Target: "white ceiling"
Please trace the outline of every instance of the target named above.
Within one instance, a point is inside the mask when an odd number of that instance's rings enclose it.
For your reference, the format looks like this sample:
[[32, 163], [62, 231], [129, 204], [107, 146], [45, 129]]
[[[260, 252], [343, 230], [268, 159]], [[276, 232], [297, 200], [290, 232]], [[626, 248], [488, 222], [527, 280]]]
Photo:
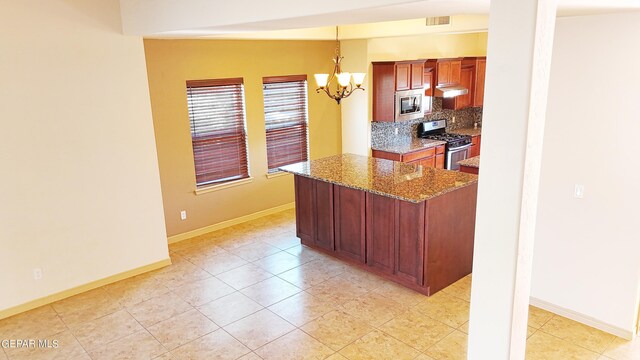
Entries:
[[[489, 14], [489, 0], [331, 0], [315, 1], [281, 0], [260, 1], [254, 0], [213, 1], [207, 0], [120, 0], [124, 34], [151, 37], [224, 37], [228, 33], [230, 38], [237, 38], [239, 33], [253, 33], [266, 31], [328, 27], [339, 25], [368, 24], [386, 21], [394, 21], [438, 16], [464, 14]], [[599, 13], [630, 11], [640, 11], [640, 0], [559, 0], [559, 16], [585, 15]], [[331, 32], [325, 31], [326, 38], [330, 39], [334, 36]], [[518, 1], [513, 1], [514, 6], [518, 6]], [[314, 38], [325, 36], [316, 34]]]

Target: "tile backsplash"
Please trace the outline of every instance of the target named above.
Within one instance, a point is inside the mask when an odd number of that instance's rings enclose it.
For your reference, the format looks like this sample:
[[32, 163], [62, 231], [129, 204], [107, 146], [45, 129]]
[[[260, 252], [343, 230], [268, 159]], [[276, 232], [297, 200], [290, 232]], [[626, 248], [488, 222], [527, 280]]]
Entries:
[[[387, 144], [407, 141], [416, 136], [417, 132], [417, 127], [420, 122], [439, 119], [447, 119], [447, 131], [463, 128], [472, 128], [475, 121], [481, 127], [482, 119], [482, 108], [480, 107], [455, 110], [442, 109], [442, 98], [433, 97], [433, 111], [422, 119], [398, 122], [371, 122], [372, 147], [383, 147]], [[398, 135], [394, 134], [397, 127]], [[455, 116], [455, 123], [451, 122]]]

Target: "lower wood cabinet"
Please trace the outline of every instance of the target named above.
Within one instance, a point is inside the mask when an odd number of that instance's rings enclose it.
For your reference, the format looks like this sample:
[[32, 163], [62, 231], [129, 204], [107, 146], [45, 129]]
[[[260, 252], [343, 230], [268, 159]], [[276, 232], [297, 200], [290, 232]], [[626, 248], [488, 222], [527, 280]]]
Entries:
[[296, 218], [297, 234], [303, 244], [318, 249], [420, 292], [430, 295], [451, 284], [471, 272], [477, 183], [419, 203], [414, 203], [295, 175]]
[[473, 135], [471, 141], [471, 146], [469, 152], [469, 157], [474, 157], [480, 155], [481, 135]]
[[402, 154], [394, 153], [378, 150], [372, 150], [372, 157], [381, 158], [390, 160], [403, 162], [416, 165], [420, 165], [424, 167], [432, 167], [444, 169], [445, 145], [440, 145], [430, 148], [417, 150]]
[[424, 203], [416, 204], [374, 194], [366, 193], [367, 208], [366, 206], [367, 215], [366, 237], [367, 253], [366, 262], [369, 266], [397, 276], [400, 281], [419, 286], [423, 286], [424, 222]]
[[368, 193], [366, 195], [366, 211], [368, 216], [366, 218], [366, 238], [367, 242], [366, 251], [366, 262], [369, 266], [390, 274], [395, 271], [395, 258], [394, 254], [396, 233], [396, 199]]
[[396, 200], [395, 229], [396, 234], [395, 239], [395, 275], [410, 283], [414, 283], [421, 287], [424, 284], [423, 279], [424, 250], [425, 206], [424, 202], [418, 204]]
[[333, 184], [319, 181], [299, 176], [295, 176], [295, 183], [296, 221], [297, 235], [303, 244], [310, 246], [314, 246], [329, 250], [335, 250], [334, 233], [334, 221]]
[[365, 192], [337, 185], [333, 185], [334, 189], [335, 250], [337, 255], [361, 262], [365, 263]]

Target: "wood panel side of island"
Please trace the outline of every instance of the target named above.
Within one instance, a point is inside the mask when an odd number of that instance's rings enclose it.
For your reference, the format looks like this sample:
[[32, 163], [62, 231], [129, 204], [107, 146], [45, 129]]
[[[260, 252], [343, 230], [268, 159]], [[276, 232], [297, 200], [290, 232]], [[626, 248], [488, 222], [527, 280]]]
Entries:
[[477, 183], [465, 187], [434, 198], [427, 201], [425, 217], [427, 223], [425, 229], [425, 237], [427, 241], [425, 249], [425, 277], [430, 295], [446, 287], [472, 272], [474, 238], [477, 195]]

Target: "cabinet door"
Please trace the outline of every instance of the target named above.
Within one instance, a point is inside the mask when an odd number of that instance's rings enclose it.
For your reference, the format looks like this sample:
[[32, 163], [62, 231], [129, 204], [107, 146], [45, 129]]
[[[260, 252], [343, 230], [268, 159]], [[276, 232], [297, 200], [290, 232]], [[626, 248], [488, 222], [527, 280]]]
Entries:
[[395, 63], [373, 63], [372, 68], [372, 118], [373, 121], [382, 122], [394, 122], [394, 101], [396, 83], [395, 85]]
[[411, 89], [422, 89], [423, 85], [424, 68], [424, 64], [422, 63], [415, 63], [411, 64]]
[[424, 251], [425, 202], [416, 204], [404, 201], [397, 201], [395, 218], [396, 224], [395, 249], [395, 269], [394, 273], [399, 277], [405, 280], [422, 286], [424, 275], [423, 267]]
[[469, 157], [474, 157], [479, 155], [479, 136], [473, 136], [471, 140], [471, 146], [469, 152]]
[[430, 156], [428, 157], [419, 159], [408, 162], [410, 164], [419, 165], [425, 167], [435, 167], [436, 165], [435, 161], [435, 156]]
[[437, 154], [435, 157], [435, 167], [439, 169], [444, 169], [445, 165], [445, 163], [444, 158], [445, 158], [444, 154]]
[[394, 254], [395, 240], [395, 208], [396, 200], [389, 197], [366, 193], [366, 212], [367, 216], [366, 223], [366, 263], [370, 266], [381, 270], [388, 273], [393, 273], [395, 256]]
[[472, 105], [472, 95], [473, 91], [472, 87], [473, 77], [473, 68], [465, 68], [461, 70], [460, 81], [461, 86], [466, 88], [470, 91], [465, 95], [463, 95], [456, 97], [456, 110], [469, 107]]
[[308, 245], [313, 245], [315, 236], [314, 225], [315, 218], [314, 203], [314, 180], [296, 175], [294, 179], [295, 189], [295, 194], [296, 230], [296, 235], [300, 238], [302, 243]]
[[335, 250], [338, 255], [365, 263], [365, 191], [352, 189], [336, 185], [334, 186], [335, 218]]
[[438, 86], [441, 86], [446, 85], [450, 83], [451, 67], [451, 63], [452, 62], [448, 61], [437, 62], [437, 82]]
[[461, 80], [461, 74], [462, 64], [461, 60], [452, 60], [450, 64], [450, 72], [449, 83], [452, 84], [459, 84]]
[[476, 80], [474, 97], [473, 106], [476, 107], [482, 107], [484, 98], [485, 79], [486, 69], [486, 59], [478, 59], [476, 66]]
[[312, 180], [314, 187], [314, 203], [313, 210], [315, 210], [315, 220], [313, 225], [315, 234], [314, 241], [315, 245], [328, 250], [334, 250], [334, 222], [333, 185], [326, 182], [316, 180]]
[[410, 64], [396, 64], [396, 90], [406, 90], [410, 89], [411, 73], [411, 68]]

